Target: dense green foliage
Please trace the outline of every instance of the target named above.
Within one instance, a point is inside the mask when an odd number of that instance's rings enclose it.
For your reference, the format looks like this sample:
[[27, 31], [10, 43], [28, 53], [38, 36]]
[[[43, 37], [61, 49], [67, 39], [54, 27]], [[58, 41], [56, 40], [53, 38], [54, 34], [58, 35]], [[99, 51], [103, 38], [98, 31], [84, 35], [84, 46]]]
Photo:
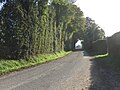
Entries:
[[96, 40], [98, 41], [94, 41], [92, 44], [92, 53], [95, 55], [102, 55], [107, 53], [107, 44], [106, 40]]
[[95, 41], [99, 40], [103, 40], [105, 37], [105, 33], [103, 29], [98, 26], [95, 22], [95, 21], [88, 17], [86, 17], [86, 31], [84, 33], [84, 41], [85, 47], [88, 51], [88, 49], [92, 49], [92, 43]]
[[108, 50], [108, 54], [113, 60], [120, 61], [120, 32], [118, 32], [114, 34], [110, 37], [107, 37], [107, 42]]
[[81, 8], [79, 8], [74, 5], [73, 5], [71, 9], [74, 14], [74, 17], [71, 19], [71, 23], [69, 23], [66, 31], [65, 43], [66, 45], [65, 49], [68, 50], [74, 50], [74, 46], [77, 41], [77, 39], [79, 39], [83, 40], [84, 38], [85, 24], [85, 18], [83, 16], [83, 12], [79, 9]]
[[19, 59], [26, 58], [26, 59], [30, 58], [39, 54], [48, 53], [50, 53], [65, 50], [71, 50], [74, 45], [76, 38], [83, 38], [83, 33], [85, 29], [85, 18], [83, 18], [83, 13], [76, 5], [72, 5], [74, 0], [6, 0], [6, 2], [0, 12], [0, 58], [15, 59]]
[[25, 60], [1, 60], [0, 63], [0, 75], [2, 75], [10, 72], [13, 71], [25, 68], [32, 66], [33, 66], [47, 62], [52, 61], [56, 59], [64, 56], [72, 52], [68, 52], [62, 51], [60, 52], [59, 52], [52, 54], [43, 54], [36, 57], [30, 58], [29, 61]]

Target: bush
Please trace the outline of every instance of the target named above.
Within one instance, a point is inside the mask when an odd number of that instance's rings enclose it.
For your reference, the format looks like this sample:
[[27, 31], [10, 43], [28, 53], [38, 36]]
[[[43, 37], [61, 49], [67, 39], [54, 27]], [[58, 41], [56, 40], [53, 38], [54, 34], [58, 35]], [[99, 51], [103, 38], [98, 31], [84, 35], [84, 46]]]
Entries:
[[93, 53], [98, 55], [101, 54], [106, 54], [107, 52], [107, 45], [106, 40], [98, 40], [92, 43], [92, 47]]
[[116, 59], [120, 59], [120, 32], [119, 32], [117, 33], [116, 33], [112, 36], [107, 38], [107, 39], [108, 53], [110, 57]]

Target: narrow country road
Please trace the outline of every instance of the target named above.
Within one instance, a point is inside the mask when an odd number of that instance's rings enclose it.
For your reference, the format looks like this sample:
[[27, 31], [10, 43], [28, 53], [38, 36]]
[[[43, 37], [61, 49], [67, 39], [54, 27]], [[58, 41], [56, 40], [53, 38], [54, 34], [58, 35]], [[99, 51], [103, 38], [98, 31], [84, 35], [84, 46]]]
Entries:
[[90, 69], [89, 71], [90, 65], [89, 57], [85, 56], [83, 56], [83, 52], [81, 51], [76, 51], [78, 52], [74, 52], [69, 55], [66, 56], [60, 59], [44, 64], [43, 64], [39, 66], [24, 70], [19, 72], [15, 72], [11, 74], [0, 78], [0, 90], [81, 90], [88, 85], [89, 81]]
[[10, 74], [0, 78], [0, 90], [120, 90], [120, 70], [114, 73], [110, 67], [108, 68], [104, 62], [105, 61], [93, 60], [92, 57], [85, 55], [87, 54], [83, 52], [85, 51], [76, 51], [78, 52], [74, 52], [64, 57], [51, 62], [47, 63], [21, 71], [17, 72], [14, 72]]

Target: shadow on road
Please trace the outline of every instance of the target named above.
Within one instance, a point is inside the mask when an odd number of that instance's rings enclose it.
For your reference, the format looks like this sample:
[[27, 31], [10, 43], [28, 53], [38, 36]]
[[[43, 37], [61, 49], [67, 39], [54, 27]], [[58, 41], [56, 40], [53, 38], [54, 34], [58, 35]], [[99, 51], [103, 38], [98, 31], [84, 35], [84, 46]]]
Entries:
[[90, 56], [90, 54], [89, 54], [85, 51], [83, 51], [83, 55], [86, 56]]
[[109, 64], [109, 60], [108, 56], [103, 57], [94, 59], [91, 60], [91, 62], [92, 64], [90, 69], [91, 71], [91, 80], [90, 78], [91, 82], [92, 80], [91, 85], [88, 90], [120, 90], [120, 69], [118, 70], [114, 68], [112, 68]]

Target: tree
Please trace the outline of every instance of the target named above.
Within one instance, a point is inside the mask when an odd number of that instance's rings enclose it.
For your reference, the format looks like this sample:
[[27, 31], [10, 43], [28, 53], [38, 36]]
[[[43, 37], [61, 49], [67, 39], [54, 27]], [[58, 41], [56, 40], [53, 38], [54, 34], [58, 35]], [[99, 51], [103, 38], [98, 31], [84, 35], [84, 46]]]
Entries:
[[103, 40], [105, 36], [105, 33], [103, 29], [101, 27], [100, 29], [100, 25], [99, 27], [95, 22], [95, 21], [88, 17], [86, 17], [86, 30], [84, 34], [84, 42], [85, 40], [84, 44], [85, 42], [85, 47], [89, 49], [90, 49], [93, 42], [94, 41], [99, 40]]
[[76, 5], [72, 5], [71, 10], [72, 12], [73, 10], [74, 16], [72, 18], [71, 22], [69, 23], [67, 29], [66, 41], [67, 45], [66, 43], [66, 48], [67, 50], [71, 50], [72, 49], [73, 50], [75, 46], [74, 46], [77, 41], [77, 39], [83, 39], [84, 38], [83, 35], [84, 37], [85, 25], [85, 18], [83, 17], [83, 13], [80, 8], [79, 9]]
[[[83, 18], [83, 13], [77, 6], [73, 5], [73, 1], [65, 0], [49, 0], [51, 1], [45, 0], [6, 0], [6, 2], [0, 12], [0, 58], [15, 59], [24, 59], [22, 58], [28, 59], [31, 57], [41, 54], [46, 53], [56, 52], [59, 51], [64, 50], [65, 46], [68, 47], [74, 39], [73, 40], [73, 36], [77, 36], [79, 38], [83, 38], [82, 34], [84, 31], [85, 22], [85, 18]], [[67, 41], [71, 41], [69, 43], [67, 44]]]

